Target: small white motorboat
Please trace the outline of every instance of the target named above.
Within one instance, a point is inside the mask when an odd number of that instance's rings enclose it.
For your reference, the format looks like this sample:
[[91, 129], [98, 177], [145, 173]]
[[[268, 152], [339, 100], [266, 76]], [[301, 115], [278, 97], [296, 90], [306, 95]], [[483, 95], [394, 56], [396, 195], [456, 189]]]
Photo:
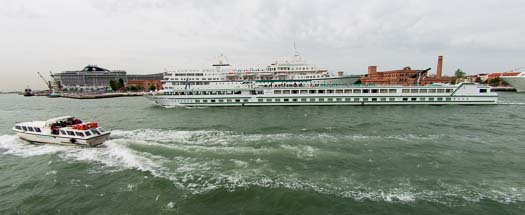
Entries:
[[76, 145], [95, 147], [106, 141], [110, 137], [110, 132], [105, 130], [98, 126], [98, 123], [94, 122], [84, 122], [77, 118], [69, 116], [65, 116], [61, 117], [53, 118], [46, 121], [19, 122], [11, 129], [16, 132], [19, 137], [30, 142], [59, 144]]

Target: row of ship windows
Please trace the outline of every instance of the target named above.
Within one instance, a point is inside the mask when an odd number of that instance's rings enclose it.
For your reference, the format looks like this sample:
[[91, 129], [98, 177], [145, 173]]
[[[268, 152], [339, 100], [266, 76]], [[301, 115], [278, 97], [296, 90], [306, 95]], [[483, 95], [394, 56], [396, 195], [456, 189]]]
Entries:
[[[60, 130], [61, 135], [78, 136], [82, 137], [87, 136], [91, 136], [92, 134], [90, 131], [80, 132], [66, 131]], [[41, 129], [37, 127], [21, 126], [16, 126], [14, 127], [18, 130], [31, 132], [42, 133]], [[99, 132], [93, 129], [92, 128], [93, 133], [101, 134]]]
[[[258, 102], [393, 102], [400, 101], [407, 102], [426, 101], [431, 102], [438, 101], [436, 102], [445, 101], [452, 101], [452, 98], [448, 97], [443, 98], [443, 97], [434, 98], [434, 97], [427, 98], [421, 97], [423, 98], [401, 98], [400, 100], [396, 100], [396, 98], [286, 98], [282, 99], [278, 98], [272, 99], [258, 99], [257, 103]], [[179, 99], [175, 102], [184, 103], [240, 103], [242, 102], [245, 103], [250, 101], [247, 99], [209, 99], [199, 100], [183, 99]], [[469, 100], [467, 99], [461, 99], [464, 100]]]
[[[218, 78], [201, 78], [203, 79], [195, 78], [180, 78], [181, 81], [185, 81], [200, 80], [222, 80]], [[179, 80], [179, 78], [168, 78], [170, 79], [166, 79], [169, 80]]]
[[[239, 95], [243, 93], [240, 91], [196, 91], [194, 92], [165, 92], [164, 95]], [[261, 93], [262, 95], [262, 91], [257, 91]]]
[[15, 127], [17, 130], [21, 130], [25, 131], [34, 132], [41, 133], [41, 129], [37, 127], [20, 126], [15, 126]]
[[313, 67], [307, 68], [309, 67], [280, 67], [276, 68], [268, 68], [268, 70], [273, 71], [279, 70], [286, 71], [303, 71], [314, 70], [314, 68]]
[[[336, 93], [356, 94], [365, 93], [384, 93], [382, 94], [391, 93], [397, 93], [397, 89], [335, 89], [337, 90], [331, 89], [326, 90], [274, 90], [274, 94], [322, 94], [329, 93], [327, 94]], [[402, 93], [451, 93], [453, 89], [402, 89]]]

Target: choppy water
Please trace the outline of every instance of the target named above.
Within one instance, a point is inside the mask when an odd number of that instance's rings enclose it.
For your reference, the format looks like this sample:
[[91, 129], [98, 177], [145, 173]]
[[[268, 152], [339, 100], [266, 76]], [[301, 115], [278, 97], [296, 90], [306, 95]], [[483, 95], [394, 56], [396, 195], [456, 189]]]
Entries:
[[[525, 214], [525, 94], [501, 93], [501, 106], [428, 106], [324, 107], [174, 108], [168, 109], [154, 106], [144, 98], [119, 98], [99, 100], [76, 100], [0, 95], [0, 214], [322, 214]], [[112, 138], [101, 148], [79, 148], [66, 146], [29, 144], [16, 137], [9, 129], [15, 122], [50, 118], [59, 115], [74, 115], [86, 119], [99, 121], [101, 125], [113, 131]]]

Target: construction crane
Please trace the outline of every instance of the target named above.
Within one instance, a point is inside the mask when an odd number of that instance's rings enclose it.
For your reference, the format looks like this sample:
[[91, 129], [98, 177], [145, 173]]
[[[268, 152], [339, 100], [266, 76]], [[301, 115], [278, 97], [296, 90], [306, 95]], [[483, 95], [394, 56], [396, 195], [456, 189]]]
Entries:
[[40, 77], [45, 83], [50, 91], [52, 90], [52, 86], [51, 82], [46, 80], [42, 75], [40, 72], [37, 72]]

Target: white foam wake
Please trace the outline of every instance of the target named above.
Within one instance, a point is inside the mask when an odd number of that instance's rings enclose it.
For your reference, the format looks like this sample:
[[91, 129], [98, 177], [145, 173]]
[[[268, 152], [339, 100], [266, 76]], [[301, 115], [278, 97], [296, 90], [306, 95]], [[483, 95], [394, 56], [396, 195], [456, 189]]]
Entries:
[[[185, 153], [178, 153], [171, 156], [165, 156], [139, 150], [132, 146], [174, 147], [178, 146], [146, 140], [158, 137], [158, 141], [172, 141], [172, 137], [187, 140], [192, 138], [193, 133], [188, 131], [184, 132], [167, 131], [169, 138], [163, 137], [165, 131], [155, 131], [148, 133], [134, 131], [120, 131], [116, 133], [117, 139], [107, 141], [102, 148], [81, 148], [69, 146], [49, 145], [33, 145], [19, 139], [13, 135], [6, 135], [0, 136], [0, 154], [5, 154], [25, 157], [58, 154], [60, 158], [66, 161], [91, 163], [100, 167], [104, 171], [135, 170], [149, 172], [154, 176], [172, 181], [179, 188], [194, 194], [208, 192], [217, 189], [224, 189], [233, 190], [250, 187], [263, 187], [272, 189], [281, 188], [302, 191], [311, 191], [323, 194], [362, 200], [408, 203], [421, 200], [451, 205], [456, 204], [459, 200], [474, 202], [487, 199], [502, 203], [525, 202], [525, 187], [495, 187], [485, 190], [473, 190], [458, 186], [444, 186], [437, 190], [419, 190], [409, 185], [397, 187], [380, 186], [373, 188], [367, 187], [359, 183], [352, 182], [351, 178], [320, 179], [302, 172], [293, 170], [276, 172], [273, 166], [269, 165], [270, 161], [255, 157], [249, 159], [226, 157], [212, 157], [217, 154], [205, 154], [210, 156], [194, 156], [189, 152], [195, 152], [195, 148], [206, 148], [210, 146], [198, 146], [192, 145], [188, 148], [183, 145], [179, 150], [186, 150]], [[288, 152], [304, 160], [315, 159], [317, 154], [317, 148], [310, 146], [303, 146], [297, 147], [283, 143], [275, 152], [282, 157], [282, 151]], [[243, 148], [239, 146], [234, 147], [218, 145], [211, 150], [217, 150], [221, 148]], [[216, 134], [212, 132], [211, 136], [232, 135], [228, 133]], [[197, 135], [210, 135], [206, 132], [197, 131]], [[232, 153], [239, 153], [233, 149]]]

